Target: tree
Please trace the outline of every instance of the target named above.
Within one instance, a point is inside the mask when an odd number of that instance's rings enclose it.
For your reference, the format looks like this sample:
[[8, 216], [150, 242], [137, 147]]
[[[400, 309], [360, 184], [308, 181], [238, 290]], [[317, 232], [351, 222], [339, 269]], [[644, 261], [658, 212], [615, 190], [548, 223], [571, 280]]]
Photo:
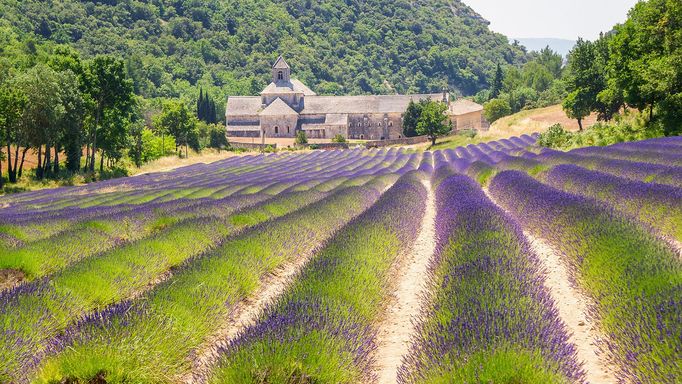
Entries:
[[[26, 98], [19, 90], [9, 86], [2, 86], [0, 89], [0, 136], [4, 141], [7, 152], [5, 159], [7, 162], [7, 170], [9, 182], [14, 183], [17, 181], [17, 165], [19, 154], [19, 137], [22, 135], [20, 122], [26, 103]], [[12, 162], [12, 145], [14, 145], [15, 154], [14, 159], [14, 165]], [[0, 162], [0, 182], [2, 179], [2, 165]]]
[[641, 111], [647, 111], [650, 123], [654, 121], [656, 110], [659, 114], [666, 134], [682, 133], [682, 58], [682, 4], [677, 0], [651, 0], [646, 2], [640, 2], [633, 7], [626, 22], [616, 27], [613, 35], [609, 42], [610, 53], [609, 68], [612, 73], [612, 85], [618, 98], [620, 90], [625, 102]]
[[107, 117], [118, 120], [121, 116], [127, 116], [133, 106], [133, 84], [126, 76], [126, 71], [123, 61], [109, 56], [98, 56], [86, 65], [86, 89], [93, 101], [94, 111], [94, 116], [89, 136], [90, 153], [87, 164], [90, 171], [94, 171], [95, 158], [98, 148], [98, 134], [103, 130], [116, 126], [115, 122], [107, 122], [103, 124], [103, 119]]
[[579, 130], [582, 132], [583, 128], [582, 122], [583, 118], [590, 115], [591, 110], [594, 100], [594, 96], [583, 89], [577, 89], [567, 96], [562, 104], [563, 109], [569, 118], [576, 119], [579, 125]]
[[434, 145], [438, 136], [448, 133], [452, 130], [452, 126], [451, 122], [447, 122], [448, 118], [446, 114], [447, 109], [447, 105], [441, 102], [429, 101], [422, 107], [422, 112], [417, 125], [417, 133], [420, 135], [426, 135], [431, 139], [432, 145]]
[[338, 134], [334, 136], [331, 141], [334, 143], [345, 143], [347, 142], [346, 138], [342, 135], [340, 134]]
[[215, 124], [210, 126], [209, 135], [209, 147], [217, 149], [224, 149], [230, 146], [226, 134], [225, 127]]
[[176, 153], [179, 146], [184, 145], [186, 156], [188, 153], [187, 148], [190, 143], [196, 141], [197, 119], [190, 111], [188, 107], [183, 102], [176, 100], [170, 100], [163, 103], [162, 112], [158, 117], [155, 125], [159, 126], [161, 132], [166, 132], [174, 137], [176, 144]]
[[582, 122], [583, 118], [590, 115], [591, 111], [595, 109], [597, 96], [605, 87], [604, 79], [596, 65], [596, 56], [594, 44], [580, 38], [569, 55], [568, 74], [566, 79], [568, 95], [562, 105], [564, 110], [569, 118], [573, 118], [577, 120], [581, 131], [583, 129]]
[[297, 145], [304, 145], [308, 143], [308, 140], [304, 130], [300, 130], [296, 132], [295, 143]]
[[491, 123], [503, 117], [511, 114], [512, 110], [509, 103], [506, 99], [493, 99], [484, 104], [484, 115], [487, 120]]
[[[61, 79], [57, 72], [42, 64], [38, 64], [15, 79], [14, 86], [26, 96], [26, 107], [21, 119], [23, 142], [26, 151], [30, 147], [36, 149], [38, 153], [38, 162], [36, 170], [36, 177], [42, 179], [47, 173], [51, 173], [51, 163], [50, 148], [61, 139], [60, 122], [65, 111], [62, 105], [60, 83]], [[17, 175], [21, 174], [23, 166], [23, 155]], [[45, 157], [43, 162], [43, 145], [45, 145]]]
[[496, 69], [495, 75], [491, 89], [490, 94], [490, 98], [493, 99], [498, 97], [502, 91], [503, 87], [504, 75], [501, 65], [498, 63]]
[[406, 137], [412, 137], [417, 136], [417, 127], [418, 121], [420, 117], [424, 102], [420, 100], [417, 104], [411, 99], [407, 108], [403, 118], [403, 135]]
[[59, 128], [62, 134], [61, 139], [57, 144], [55, 148], [55, 162], [54, 173], [59, 174], [59, 162], [58, 155], [61, 149], [64, 149], [66, 156], [66, 168], [71, 172], [79, 172], [82, 153], [84, 126], [89, 106], [83, 95], [79, 90], [79, 81], [76, 74], [69, 69], [61, 74], [60, 91], [60, 97], [64, 111], [62, 117], [59, 122]]

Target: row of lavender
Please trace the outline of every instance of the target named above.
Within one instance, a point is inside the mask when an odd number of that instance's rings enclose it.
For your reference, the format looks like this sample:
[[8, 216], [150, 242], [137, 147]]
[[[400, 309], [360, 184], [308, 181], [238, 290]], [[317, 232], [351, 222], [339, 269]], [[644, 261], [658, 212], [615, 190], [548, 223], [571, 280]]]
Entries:
[[369, 210], [342, 230], [315, 258], [298, 277], [292, 287], [263, 314], [258, 322], [243, 332], [222, 349], [218, 367], [212, 374], [209, 382], [313, 382], [336, 383], [371, 382], [373, 378], [373, 353], [376, 347], [377, 322], [392, 286], [391, 270], [411, 246], [416, 237], [425, 211], [426, 189], [423, 184], [427, 174], [423, 172], [406, 174]]
[[[322, 198], [336, 189], [363, 184], [380, 172], [402, 172], [401, 168], [415, 169], [419, 159], [412, 156], [402, 156], [400, 160], [376, 162], [370, 166], [363, 166], [364, 162], [336, 173], [337, 177], [324, 181], [291, 183], [285, 182], [273, 189], [282, 191], [273, 198], [267, 194], [253, 194], [195, 204], [178, 205], [169, 217], [177, 222], [161, 229], [148, 238], [117, 246], [108, 251], [80, 228], [59, 236], [66, 248], [46, 255], [40, 253], [41, 249], [53, 251], [49, 246], [57, 244], [55, 236], [45, 240], [45, 247], [29, 245], [1, 258], [3, 262], [15, 260], [24, 267], [30, 259], [39, 265], [37, 277], [65, 267], [63, 271], [4, 293], [0, 299], [1, 311], [0, 322], [1, 328], [2, 373], [19, 378], [45, 349], [45, 343], [67, 326], [95, 310], [134, 296], [150, 285], [160, 282], [171, 268], [186, 263], [217, 246], [226, 238], [244, 229], [300, 209]], [[190, 215], [184, 221], [179, 219], [184, 215]], [[158, 211], [150, 209], [146, 213]]]
[[[0, 376], [6, 382], [24, 379], [54, 347], [55, 337], [66, 328], [102, 308], [105, 313], [118, 311], [132, 299], [142, 294], [142, 298], [132, 301], [140, 314], [149, 312], [148, 303], [158, 303], [159, 310], [176, 319], [167, 324], [175, 331], [183, 323], [193, 332], [206, 329], [199, 327], [200, 320], [209, 313], [216, 315], [220, 300], [234, 300], [238, 302], [256, 288], [259, 277], [286, 261], [288, 252], [303, 251], [284, 240], [288, 237], [295, 240], [299, 247], [315, 247], [322, 239], [313, 234], [324, 236], [372, 202], [373, 191], [381, 190], [396, 177], [389, 176], [352, 179], [328, 192], [312, 189], [282, 194], [270, 201], [229, 214], [221, 220], [199, 222], [165, 231], [160, 235], [81, 261], [52, 276], [4, 293], [0, 297], [0, 350], [2, 365]], [[140, 319], [139, 328], [131, 337], [148, 337], [142, 330], [147, 324], [147, 319]], [[161, 331], [159, 322], [152, 318], [153, 331]], [[174, 337], [168, 341], [177, 344], [184, 337]], [[213, 319], [206, 318], [206, 326], [218, 323]], [[300, 228], [297, 239], [291, 232], [294, 228]], [[367, 181], [371, 183], [366, 187], [352, 187]], [[183, 322], [183, 317], [193, 315], [192, 321]], [[171, 329], [161, 335], [172, 336]], [[226, 279], [225, 275], [231, 273], [234, 278]], [[307, 229], [305, 225], [315, 225], [314, 229]], [[94, 315], [93, 319], [100, 319], [104, 315]], [[112, 350], [103, 350], [108, 357]], [[270, 224], [265, 222], [281, 216]], [[253, 228], [240, 235], [248, 227]]]
[[399, 372], [399, 381], [404, 383], [459, 382], [490, 382], [557, 383], [582, 381], [583, 373], [577, 361], [574, 346], [569, 343], [567, 332], [544, 285], [538, 261], [518, 224], [487, 198], [478, 184], [468, 177], [454, 174], [450, 167], [444, 164], [438, 168], [434, 182], [437, 206], [437, 238], [436, 253], [431, 262], [429, 277], [431, 291], [427, 300], [427, 307], [418, 323], [416, 336]]
[[138, 300], [124, 302], [87, 318], [69, 329], [64, 336], [57, 339], [38, 368], [38, 376], [48, 381], [74, 380], [88, 382], [104, 371], [108, 382], [175, 382], [193, 366], [193, 358], [230, 317], [238, 304], [258, 290], [263, 278], [295, 258], [314, 253], [342, 226], [373, 204], [391, 181], [384, 177], [375, 179], [365, 186], [341, 190], [299, 211], [254, 229], [223, 244], [215, 250], [177, 270], [173, 277], [145, 294]]
[[203, 190], [205, 194], [215, 193], [218, 198], [226, 186], [248, 185], [248, 181], [273, 181], [281, 182], [290, 177], [293, 170], [306, 168], [307, 172], [301, 174], [309, 180], [317, 179], [321, 174], [319, 169], [315, 173], [315, 167], [342, 162], [341, 166], [357, 166], [359, 161], [367, 161], [377, 159], [389, 159], [401, 155], [401, 150], [386, 150], [369, 152], [353, 151], [318, 152], [307, 154], [264, 155], [235, 157], [209, 164], [198, 164], [181, 168], [168, 172], [148, 174], [132, 178], [118, 179], [97, 183], [75, 188], [61, 188], [48, 191], [37, 191], [3, 199], [2, 203], [12, 208], [20, 202], [19, 211], [25, 213], [27, 208], [33, 207], [42, 208], [50, 207], [59, 208], [73, 205], [88, 206], [92, 204], [107, 205], [116, 205], [130, 202], [135, 203], [168, 198], [171, 192], [179, 193], [179, 197], [196, 195], [199, 190]]
[[682, 242], [682, 169], [680, 159], [682, 152], [682, 138], [672, 137], [633, 143], [625, 143], [606, 148], [586, 148], [566, 153], [543, 149], [538, 153], [523, 151], [512, 153], [480, 149], [467, 158], [440, 162], [475, 177], [483, 186], [488, 184], [495, 199], [507, 209], [528, 229], [538, 236], [546, 238], [570, 265], [573, 278], [596, 302], [593, 315], [608, 338], [601, 348], [619, 365], [619, 377], [626, 382], [647, 382], [676, 383], [682, 378], [682, 320], [682, 268], [674, 245], [668, 245], [668, 240]]
[[152, 234], [160, 228], [164, 228], [185, 219], [211, 216], [213, 207], [229, 205], [232, 200], [257, 200], [306, 186], [311, 187], [317, 184], [325, 183], [329, 184], [340, 183], [352, 175], [357, 176], [365, 174], [390, 173], [403, 173], [418, 166], [419, 157], [412, 155], [402, 155], [394, 158], [374, 160], [369, 164], [365, 161], [359, 161], [350, 165], [346, 161], [341, 164], [329, 163], [327, 167], [328, 177], [309, 181], [306, 176], [297, 181], [296, 176], [305, 176], [305, 170], [291, 170], [286, 180], [274, 183], [271, 181], [251, 184], [258, 187], [244, 193], [236, 192], [220, 199], [179, 200], [165, 203], [149, 203], [132, 207], [126, 206], [102, 210], [95, 207], [84, 209], [72, 210], [51, 219], [30, 217], [30, 214], [17, 215], [18, 220], [6, 222], [0, 230], [5, 232], [5, 239], [12, 239], [10, 248], [19, 248], [14, 250], [7, 250], [7, 255], [0, 259], [0, 268], [12, 268], [22, 270], [30, 274], [37, 275], [46, 270], [40, 265], [26, 265], [35, 259], [44, 260], [46, 256], [71, 254], [73, 249], [77, 255], [69, 259], [77, 259], [88, 255], [96, 251], [87, 247], [78, 239], [89, 239], [102, 250]]

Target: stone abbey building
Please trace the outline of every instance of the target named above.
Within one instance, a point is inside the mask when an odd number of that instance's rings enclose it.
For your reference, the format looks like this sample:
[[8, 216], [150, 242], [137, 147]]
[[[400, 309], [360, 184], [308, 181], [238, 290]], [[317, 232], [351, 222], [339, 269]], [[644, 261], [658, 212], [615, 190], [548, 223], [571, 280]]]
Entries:
[[272, 67], [272, 82], [262, 91], [260, 96], [232, 96], [228, 98], [226, 110], [227, 136], [238, 137], [294, 138], [298, 130], [303, 130], [308, 138], [329, 139], [337, 135], [350, 139], [380, 140], [403, 138], [402, 118], [411, 100], [417, 102], [421, 99], [437, 100], [448, 104], [448, 114], [456, 129], [481, 129], [482, 120], [482, 106], [464, 99], [451, 103], [449, 94], [445, 92], [438, 94], [403, 95], [339, 96], [319, 96], [300, 81], [291, 77], [291, 69], [284, 59], [280, 56]]

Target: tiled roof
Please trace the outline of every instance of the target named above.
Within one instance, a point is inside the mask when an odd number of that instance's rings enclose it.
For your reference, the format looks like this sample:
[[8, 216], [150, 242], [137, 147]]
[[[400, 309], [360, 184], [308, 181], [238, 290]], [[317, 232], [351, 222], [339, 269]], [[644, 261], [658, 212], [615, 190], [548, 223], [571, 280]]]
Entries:
[[229, 96], [226, 109], [226, 116], [257, 116], [262, 105], [261, 97], [247, 96]]
[[273, 68], [276, 69], [287, 69], [291, 68], [289, 66], [281, 55], [280, 55], [276, 61], [273, 65]]
[[[304, 103], [304, 109], [300, 114], [305, 115], [338, 115], [339, 120], [342, 120], [344, 115], [355, 114], [404, 113], [410, 100], [418, 101], [422, 99], [430, 98], [434, 100], [442, 100], [442, 94], [423, 94], [421, 95], [392, 95], [370, 96], [321, 96], [311, 95], [306, 97]], [[261, 97], [239, 97], [229, 97], [226, 112], [226, 116], [255, 116], [260, 114], [271, 115], [283, 115], [297, 113], [284, 103], [280, 98], [261, 112]], [[481, 111], [484, 107], [467, 99], [460, 99], [450, 104], [450, 114], [457, 115]], [[327, 116], [328, 120], [336, 117]]]
[[284, 82], [270, 83], [260, 94], [274, 94], [297, 93], [302, 93], [307, 96], [312, 96], [316, 94], [301, 82], [297, 79], [293, 79], [288, 83]]
[[465, 99], [459, 99], [450, 104], [450, 113], [453, 115], [461, 115], [474, 112], [478, 112], [483, 110], [483, 106], [472, 101]]
[[301, 114], [370, 114], [393, 113], [401, 113], [406, 110], [410, 100], [418, 101], [422, 99], [442, 100], [442, 94], [424, 94], [422, 95], [397, 95], [343, 96], [314, 96], [305, 98], [305, 106]]
[[278, 98], [269, 105], [258, 114], [261, 116], [272, 116], [293, 115], [297, 115], [299, 114], [290, 107], [282, 100], [282, 99]]

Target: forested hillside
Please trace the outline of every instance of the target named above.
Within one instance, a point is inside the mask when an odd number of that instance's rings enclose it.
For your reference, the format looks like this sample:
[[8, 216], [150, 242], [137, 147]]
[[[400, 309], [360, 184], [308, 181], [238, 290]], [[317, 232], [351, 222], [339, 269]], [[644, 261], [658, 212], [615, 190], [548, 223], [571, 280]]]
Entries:
[[200, 85], [218, 98], [230, 94], [251, 94], [259, 92], [265, 84], [270, 64], [279, 53], [284, 54], [298, 77], [320, 93], [337, 94], [428, 92], [437, 91], [447, 86], [468, 96], [489, 87], [497, 64], [518, 64], [526, 60], [523, 48], [509, 44], [505, 36], [488, 31], [487, 22], [459, 0], [142, 0], [60, 1], [16, 0], [0, 0], [0, 18], [2, 23], [24, 33], [76, 47], [86, 59], [99, 54], [114, 54], [125, 59], [137, 93], [147, 98], [188, 96], [197, 97]]

